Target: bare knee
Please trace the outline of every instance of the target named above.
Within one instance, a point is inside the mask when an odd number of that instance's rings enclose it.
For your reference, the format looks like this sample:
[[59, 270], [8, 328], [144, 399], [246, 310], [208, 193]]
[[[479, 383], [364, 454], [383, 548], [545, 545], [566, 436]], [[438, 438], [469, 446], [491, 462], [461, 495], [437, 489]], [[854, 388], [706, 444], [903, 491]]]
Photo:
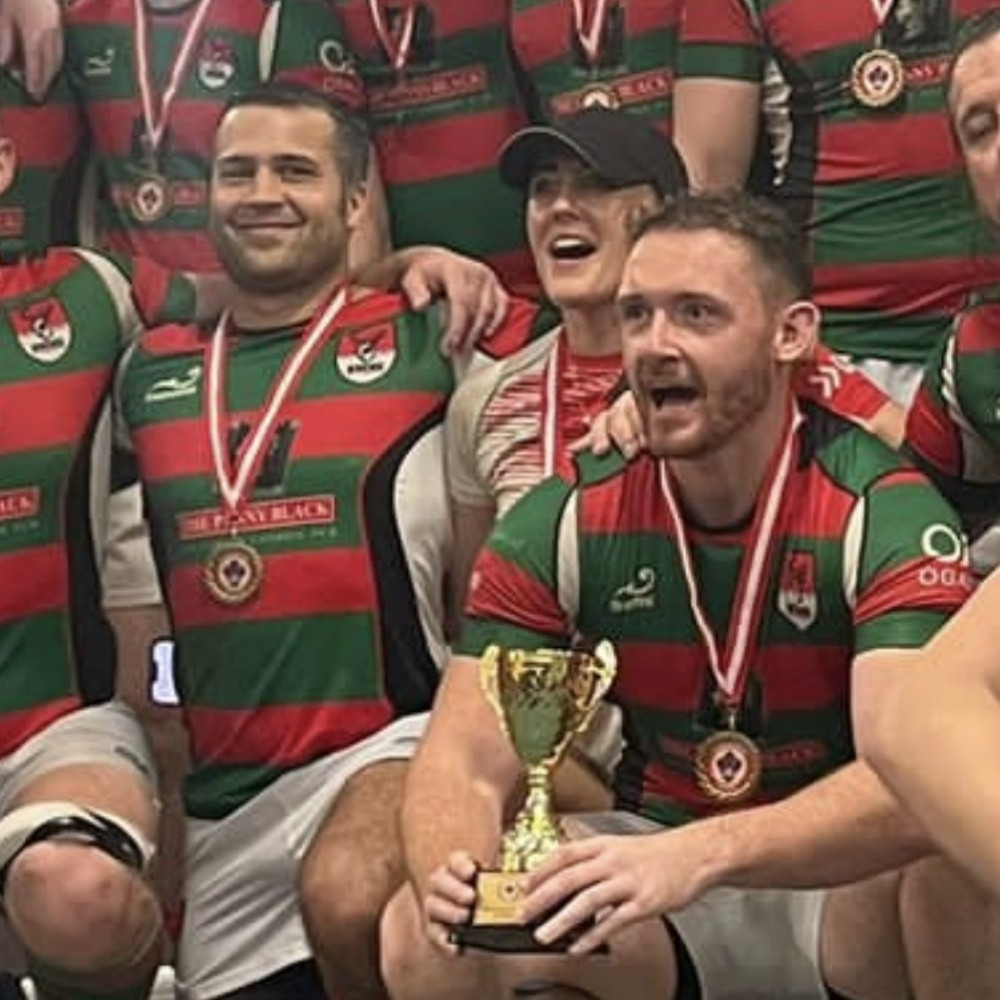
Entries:
[[356, 840], [352, 842], [339, 840], [324, 842], [319, 849], [310, 851], [303, 860], [299, 875], [300, 904], [307, 922], [324, 940], [354, 938], [359, 934], [375, 936], [381, 911], [400, 881], [396, 860]]
[[489, 988], [482, 960], [474, 956], [455, 958], [440, 953], [426, 937], [417, 899], [411, 887], [407, 885], [396, 893], [383, 912], [380, 924], [380, 962], [382, 979], [393, 1000], [458, 1000], [465, 997], [488, 1000], [493, 994]]
[[830, 891], [823, 909], [820, 952], [823, 977], [832, 988], [851, 996], [864, 996], [876, 1000], [905, 1000], [911, 993], [904, 948], [900, 915], [901, 872], [894, 871]]
[[975, 997], [992, 1000], [1000, 995], [1000, 905], [977, 886], [961, 871], [943, 858], [930, 858], [910, 867], [904, 876], [901, 897], [901, 905], [906, 951], [916, 995], [923, 998]]
[[158, 935], [160, 919], [156, 901], [138, 873], [93, 846], [52, 841], [29, 846], [12, 862], [3, 900], [8, 920], [28, 952], [53, 965], [82, 972], [113, 968], [137, 960]]

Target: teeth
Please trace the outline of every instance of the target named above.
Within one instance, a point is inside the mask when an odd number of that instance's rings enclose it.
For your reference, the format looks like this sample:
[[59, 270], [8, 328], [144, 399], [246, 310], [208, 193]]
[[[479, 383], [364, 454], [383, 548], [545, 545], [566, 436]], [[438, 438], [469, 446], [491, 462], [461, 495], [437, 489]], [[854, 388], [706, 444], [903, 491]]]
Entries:
[[574, 236], [563, 236], [555, 239], [552, 244], [553, 249], [558, 250], [571, 250], [589, 247], [589, 244], [582, 239]]

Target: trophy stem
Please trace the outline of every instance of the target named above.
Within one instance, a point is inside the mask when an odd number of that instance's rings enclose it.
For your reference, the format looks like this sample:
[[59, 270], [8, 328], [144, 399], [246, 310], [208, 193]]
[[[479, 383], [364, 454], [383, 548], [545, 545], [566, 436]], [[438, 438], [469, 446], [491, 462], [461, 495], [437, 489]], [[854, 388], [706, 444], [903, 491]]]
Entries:
[[516, 817], [513, 825], [504, 836], [501, 847], [501, 870], [508, 872], [525, 872], [538, 866], [558, 845], [562, 839], [560, 824], [553, 810], [550, 786], [550, 766], [546, 764], [528, 766], [527, 773], [528, 792], [524, 804]]

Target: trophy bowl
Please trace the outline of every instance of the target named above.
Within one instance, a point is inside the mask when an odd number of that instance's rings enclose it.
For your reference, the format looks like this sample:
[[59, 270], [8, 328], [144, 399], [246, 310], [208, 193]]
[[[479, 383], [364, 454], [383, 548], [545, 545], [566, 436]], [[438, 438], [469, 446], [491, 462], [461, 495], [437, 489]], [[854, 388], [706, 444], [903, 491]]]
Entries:
[[611, 643], [602, 640], [593, 650], [505, 649], [491, 644], [480, 660], [480, 683], [527, 774], [527, 793], [522, 806], [502, 836], [497, 869], [479, 871], [476, 883], [477, 898], [470, 923], [453, 928], [455, 940], [463, 945], [497, 952], [565, 951], [569, 939], [542, 946], [534, 937], [535, 925], [523, 925], [517, 916], [524, 896], [525, 875], [540, 864], [566, 837], [552, 804], [552, 772], [564, 756], [574, 736], [585, 730], [615, 675], [616, 660]]

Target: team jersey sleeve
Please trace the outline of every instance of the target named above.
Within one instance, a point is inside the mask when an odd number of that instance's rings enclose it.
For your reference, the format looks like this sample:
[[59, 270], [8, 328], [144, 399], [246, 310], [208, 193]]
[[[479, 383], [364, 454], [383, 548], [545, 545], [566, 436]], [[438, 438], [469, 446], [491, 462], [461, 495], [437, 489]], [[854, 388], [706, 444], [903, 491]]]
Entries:
[[143, 515], [143, 503], [141, 489], [136, 481], [128, 485], [111, 493], [108, 500], [108, 516], [103, 558], [101, 563], [102, 605], [108, 609], [157, 605], [163, 603], [154, 561], [148, 527]]
[[479, 421], [485, 396], [492, 381], [490, 371], [485, 370], [463, 381], [456, 390], [450, 402], [445, 423], [446, 467], [449, 496], [458, 503], [484, 507], [492, 505], [493, 497], [490, 486], [481, 473], [477, 445]]
[[766, 47], [756, 11], [755, 0], [697, 0], [686, 4], [681, 24], [680, 42], [677, 59], [678, 77], [720, 78], [759, 83], [765, 79]]
[[186, 274], [170, 271], [148, 258], [78, 249], [78, 253], [99, 273], [115, 299], [121, 324], [122, 341], [130, 341], [144, 329], [173, 322], [184, 323], [192, 321], [195, 317], [197, 302], [197, 292], [194, 280]]
[[560, 591], [560, 578], [575, 578], [576, 574], [566, 572], [567, 561], [571, 561], [576, 543], [575, 531], [566, 529], [571, 523], [576, 501], [576, 492], [559, 478], [545, 481], [522, 497], [498, 523], [476, 562], [471, 579], [466, 614], [456, 652], [478, 657], [490, 643], [519, 648], [566, 647], [572, 638], [574, 624], [565, 608], [565, 594]]
[[108, 502], [102, 559], [100, 565], [103, 606], [108, 609], [147, 606], [162, 603], [162, 597], [152, 555], [148, 526], [143, 515], [143, 504], [131, 439], [121, 403], [122, 386], [135, 345], [125, 351], [119, 362], [112, 391], [112, 416], [114, 427], [114, 443], [111, 468], [112, 487]]
[[559, 321], [554, 315], [551, 307], [526, 299], [514, 297], [510, 301], [507, 314], [497, 330], [488, 337], [482, 338], [473, 352], [473, 360], [468, 369], [469, 374], [476, 372], [486, 365], [508, 357], [540, 337], [550, 332]]
[[365, 106], [364, 88], [340, 20], [330, 0], [279, 0], [274, 4], [261, 40], [261, 80], [278, 80], [307, 86], [353, 109], [359, 109]]
[[839, 415], [854, 422], [869, 420], [890, 401], [889, 397], [873, 382], [847, 361], [820, 344], [809, 360], [797, 366], [794, 383], [795, 391], [799, 396], [813, 401]]
[[915, 648], [923, 645], [970, 594], [972, 585], [967, 547], [958, 517], [919, 471], [903, 466], [876, 479], [856, 501], [845, 537], [844, 577], [849, 605], [853, 608], [856, 654], [880, 648]]
[[1000, 515], [997, 493], [1000, 482], [1000, 352], [996, 347], [995, 329], [1000, 320], [1000, 304], [990, 303], [959, 316], [950, 334], [936, 348], [926, 363], [921, 385], [907, 416], [904, 448], [911, 459], [929, 475], [961, 515], [964, 523], [973, 534]]

